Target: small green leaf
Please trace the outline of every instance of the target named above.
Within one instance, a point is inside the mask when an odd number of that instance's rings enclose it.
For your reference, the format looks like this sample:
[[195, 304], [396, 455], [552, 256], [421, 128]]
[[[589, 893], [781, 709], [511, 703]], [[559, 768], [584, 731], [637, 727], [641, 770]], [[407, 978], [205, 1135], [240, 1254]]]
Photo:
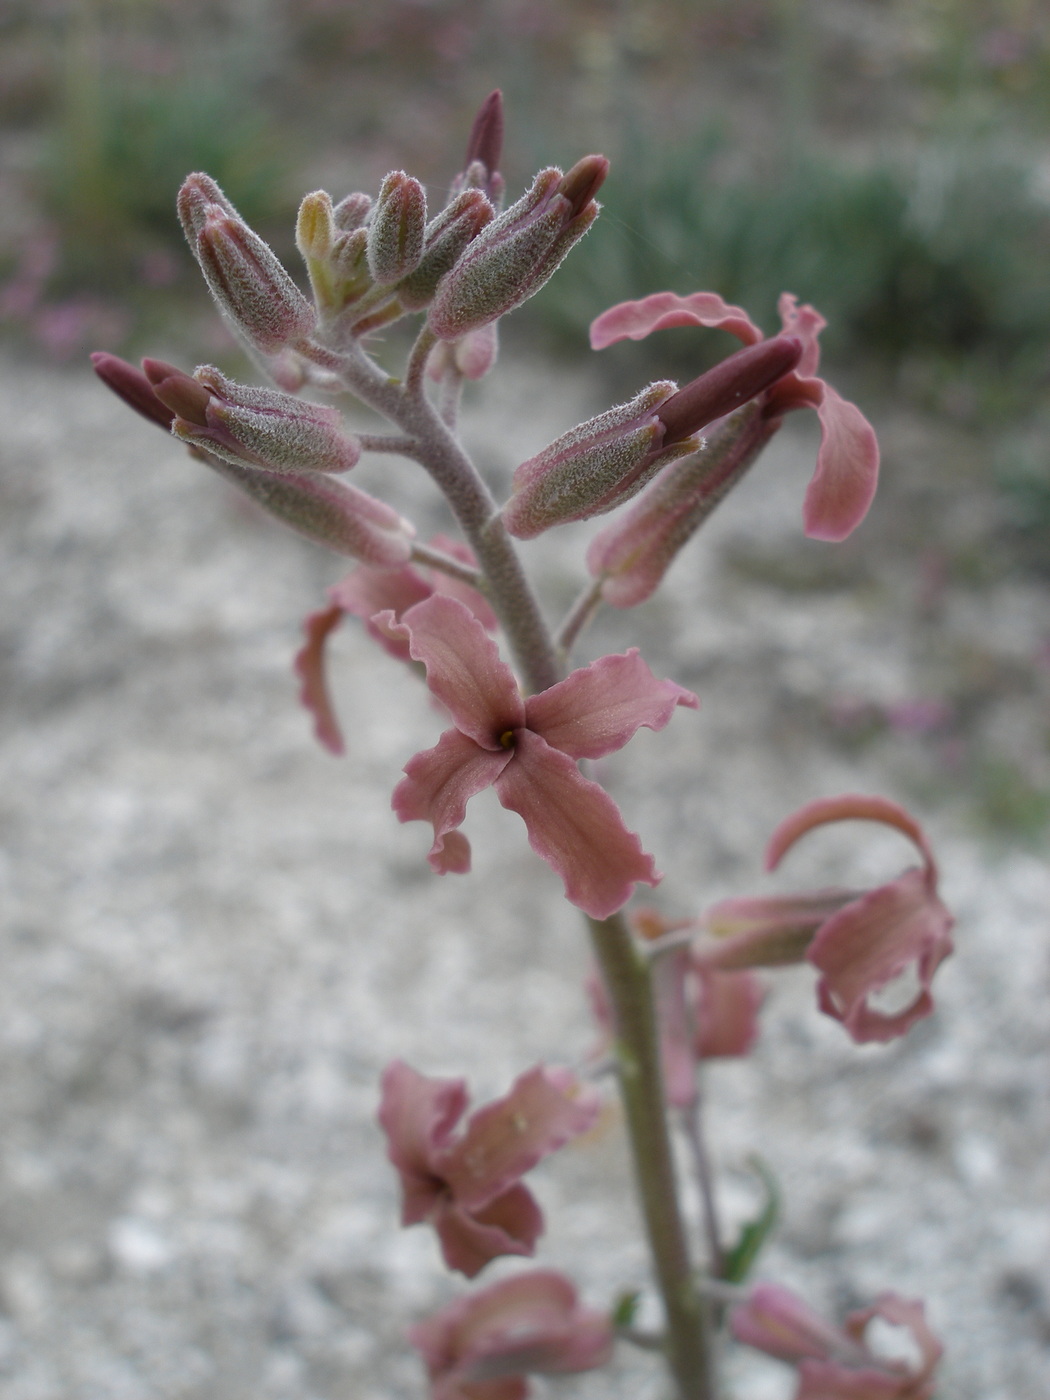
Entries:
[[622, 1293], [618, 1297], [611, 1312], [611, 1321], [614, 1329], [618, 1330], [631, 1327], [636, 1316], [640, 1300], [640, 1292], [636, 1290]]
[[768, 1166], [758, 1156], [750, 1156], [747, 1164], [760, 1179], [765, 1190], [766, 1199], [761, 1211], [754, 1219], [743, 1226], [736, 1244], [726, 1253], [722, 1274], [723, 1279], [730, 1283], [742, 1283], [750, 1272], [766, 1240], [778, 1221], [780, 1212], [780, 1194], [778, 1186]]

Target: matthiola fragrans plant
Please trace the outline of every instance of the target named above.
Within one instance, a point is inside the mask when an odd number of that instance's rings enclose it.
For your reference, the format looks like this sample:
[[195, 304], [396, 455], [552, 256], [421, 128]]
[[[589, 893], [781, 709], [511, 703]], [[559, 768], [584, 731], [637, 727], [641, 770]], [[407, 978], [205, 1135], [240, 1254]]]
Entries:
[[[848, 819], [890, 825], [914, 843], [921, 863], [873, 891], [830, 888], [786, 896], [742, 896], [672, 917], [645, 907], [626, 912], [637, 887], [659, 884], [657, 862], [587, 764], [628, 745], [640, 727], [660, 731], [700, 702], [687, 688], [652, 673], [637, 646], [573, 667], [571, 649], [599, 607], [631, 609], [651, 595], [701, 525], [795, 409], [815, 409], [823, 435], [802, 515], [807, 535], [841, 541], [863, 520], [876, 486], [879, 450], [867, 419], [817, 374], [822, 316], [784, 292], [774, 337], [713, 292], [664, 293], [609, 308], [591, 327], [594, 348], [679, 325], [730, 330], [744, 345], [684, 388], [664, 379], [566, 432], [516, 469], [509, 499], [499, 502], [463, 447], [456, 425], [463, 382], [485, 376], [498, 359], [497, 323], [546, 283], [597, 216], [607, 160], [587, 154], [568, 171], [543, 169], [520, 197], [503, 208], [501, 96], [483, 102], [447, 199], [435, 212], [421, 183], [399, 169], [374, 194], [311, 192], [302, 202], [296, 236], [312, 295], [308, 296], [206, 173], [189, 175], [178, 196], [178, 215], [216, 303], [270, 385], [241, 384], [207, 365], [189, 371], [149, 358], [138, 368], [102, 352], [93, 357], [98, 374], [121, 398], [284, 523], [355, 563], [308, 619], [295, 665], [319, 741], [335, 755], [344, 747], [324, 664], [327, 638], [347, 618], [358, 619], [378, 646], [404, 664], [404, 684], [425, 684], [437, 706], [433, 743], [391, 778], [393, 814], [433, 829], [427, 860], [436, 875], [466, 875], [472, 855], [462, 828], [469, 799], [491, 786], [583, 916], [596, 966], [591, 992], [600, 1040], [586, 1065], [527, 1067], [503, 1096], [470, 1112], [468, 1084], [396, 1060], [381, 1077], [379, 1119], [402, 1193], [402, 1225], [429, 1225], [448, 1268], [471, 1282], [446, 1308], [410, 1329], [434, 1400], [521, 1400], [530, 1374], [578, 1372], [604, 1365], [618, 1339], [653, 1350], [679, 1400], [710, 1400], [722, 1393], [715, 1360], [724, 1340], [759, 1349], [796, 1368], [797, 1400], [930, 1397], [940, 1352], [919, 1304], [888, 1293], [835, 1327], [774, 1283], [749, 1284], [747, 1276], [775, 1214], [773, 1199], [735, 1242], [722, 1231], [700, 1114], [699, 1070], [711, 1059], [746, 1056], [760, 1034], [765, 971], [805, 961], [818, 970], [817, 1005], [857, 1042], [893, 1040], [932, 1010], [931, 980], [952, 945], [933, 852], [914, 818], [887, 798], [849, 795], [811, 802], [776, 826], [766, 858], [771, 869], [814, 828]], [[474, 1285], [495, 1259], [536, 1254], [545, 1219], [525, 1177], [547, 1156], [593, 1127], [603, 1106], [606, 1070], [615, 1070], [661, 1313], [655, 1332], [635, 1329], [630, 1301], [645, 1281], [609, 1278], [606, 1297], [583, 1302], [566, 1276], [529, 1265]], [[611, 512], [581, 561], [590, 579], [556, 628], [549, 625], [514, 541]], [[364, 453], [397, 454], [429, 473], [461, 531], [424, 542], [397, 510], [344, 480]], [[394, 378], [373, 358], [373, 334], [405, 316], [419, 321], [402, 373]], [[865, 1339], [875, 1317], [910, 1334], [915, 1364], [885, 1359]], [[342, 414], [356, 402], [387, 421], [388, 431], [356, 430]], [[695, 1240], [682, 1195], [697, 1197], [702, 1225]]]

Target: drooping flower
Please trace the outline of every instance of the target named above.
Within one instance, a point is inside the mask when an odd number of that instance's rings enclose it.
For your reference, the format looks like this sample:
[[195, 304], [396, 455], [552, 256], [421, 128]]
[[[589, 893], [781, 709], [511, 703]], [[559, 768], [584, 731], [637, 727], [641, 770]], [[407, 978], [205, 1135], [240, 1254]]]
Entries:
[[544, 1226], [541, 1209], [520, 1178], [543, 1158], [593, 1126], [601, 1107], [598, 1093], [582, 1085], [569, 1070], [538, 1066], [519, 1077], [507, 1094], [483, 1107], [461, 1122], [469, 1104], [465, 1080], [428, 1078], [396, 1060], [384, 1070], [379, 1121], [388, 1139], [388, 1155], [401, 1178], [403, 1226], [429, 1221], [436, 1231], [446, 1264], [472, 1278], [492, 1259], [507, 1254], [531, 1255]]
[[[849, 1314], [842, 1329], [830, 1324], [789, 1291], [777, 1285], [759, 1283], [730, 1315], [730, 1328], [738, 1341], [797, 1366], [799, 1382], [794, 1400], [930, 1400], [936, 1386], [935, 1369], [944, 1350], [926, 1322], [922, 1303], [890, 1293], [881, 1294], [869, 1308]], [[876, 1352], [866, 1341], [867, 1328], [875, 1318], [910, 1335], [911, 1360], [903, 1360]]]
[[528, 1393], [527, 1373], [575, 1373], [603, 1366], [612, 1354], [614, 1335], [608, 1316], [580, 1304], [574, 1285], [562, 1274], [549, 1270], [536, 1270], [509, 1278], [455, 1302], [410, 1330], [409, 1340], [423, 1356], [429, 1376], [431, 1400], [523, 1400]]
[[564, 881], [567, 898], [594, 918], [604, 919], [624, 905], [637, 881], [655, 885], [661, 876], [607, 793], [580, 773], [577, 760], [604, 756], [623, 747], [639, 728], [663, 729], [677, 706], [698, 707], [697, 696], [670, 681], [658, 681], [634, 649], [624, 654], [606, 656], [542, 692], [522, 699], [513, 675], [476, 618], [456, 599], [435, 595], [408, 609], [399, 623], [392, 612], [375, 618], [376, 625], [409, 643], [410, 656], [426, 666], [428, 687], [454, 720], [435, 747], [410, 759], [392, 800], [400, 821], [429, 820], [435, 837], [428, 859], [435, 872], [467, 871], [470, 863], [469, 844], [460, 831], [468, 799], [492, 785], [502, 805], [523, 817], [532, 847]]
[[[499, 623], [484, 597], [468, 584], [440, 570], [407, 566], [397, 569], [358, 566], [328, 590], [329, 606], [309, 615], [302, 624], [307, 639], [294, 659], [294, 668], [301, 681], [300, 701], [313, 716], [316, 736], [323, 746], [336, 756], [344, 752], [344, 742], [326, 679], [326, 647], [328, 638], [347, 614], [364, 619], [368, 634], [396, 659], [411, 663], [407, 641], [392, 637], [370, 621], [377, 614], [391, 610], [398, 620], [408, 608], [439, 591], [460, 600], [488, 631], [495, 632]], [[472, 552], [461, 542], [440, 535], [433, 538], [430, 546], [469, 566], [476, 564]]]
[[[885, 798], [853, 794], [810, 802], [779, 824], [766, 851], [766, 868], [772, 871], [800, 837], [820, 824], [854, 819], [876, 821], [893, 827], [912, 840], [922, 856], [922, 868], [911, 868], [891, 882], [866, 892], [826, 889], [786, 897], [725, 899], [702, 913], [699, 924], [718, 937], [700, 951], [707, 965], [724, 969], [775, 965], [807, 959], [822, 973], [818, 986], [819, 1009], [842, 1022], [855, 1042], [887, 1041], [901, 1035], [934, 1008], [930, 988], [935, 970], [953, 949], [950, 933], [955, 920], [938, 896], [938, 869], [923, 830], [904, 808]], [[911, 975], [916, 987], [906, 1006], [895, 1011], [880, 1009], [872, 1000], [902, 977]]]
[[[879, 454], [874, 431], [859, 410], [816, 374], [819, 361], [818, 335], [827, 323], [811, 305], [798, 306], [796, 297], [784, 292], [778, 302], [783, 334], [801, 339], [804, 348], [800, 363], [760, 395], [761, 419], [768, 425], [778, 424], [786, 412], [807, 406], [817, 410], [822, 436], [815, 473], [806, 494], [803, 509], [805, 531], [810, 537], [832, 541], [844, 540], [860, 523], [870, 506], [877, 485]], [[730, 306], [714, 293], [702, 292], [683, 297], [667, 291], [614, 306], [598, 317], [591, 326], [591, 346], [598, 350], [625, 338], [642, 339], [657, 329], [688, 324], [725, 329], [750, 346], [766, 338], [741, 308]]]

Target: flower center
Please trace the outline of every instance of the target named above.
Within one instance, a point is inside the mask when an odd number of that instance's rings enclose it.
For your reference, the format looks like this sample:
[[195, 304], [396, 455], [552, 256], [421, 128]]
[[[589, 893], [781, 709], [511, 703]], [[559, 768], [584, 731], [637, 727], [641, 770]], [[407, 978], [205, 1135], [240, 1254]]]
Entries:
[[515, 745], [515, 731], [509, 728], [499, 736], [499, 744], [505, 749], [512, 749]]

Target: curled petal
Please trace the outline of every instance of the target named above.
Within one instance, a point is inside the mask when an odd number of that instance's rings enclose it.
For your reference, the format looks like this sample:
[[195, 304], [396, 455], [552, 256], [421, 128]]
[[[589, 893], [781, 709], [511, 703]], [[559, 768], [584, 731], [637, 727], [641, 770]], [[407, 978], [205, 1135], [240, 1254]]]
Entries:
[[332, 602], [346, 612], [365, 620], [367, 631], [387, 652], [399, 660], [410, 662], [408, 639], [403, 636], [393, 637], [372, 623], [371, 619], [381, 612], [391, 611], [397, 619], [410, 607], [430, 596], [431, 588], [416, 570], [409, 566], [399, 569], [375, 569], [361, 565], [328, 590]]
[[735, 335], [746, 345], [754, 344], [763, 339], [763, 334], [742, 309], [728, 304], [715, 293], [700, 292], [684, 297], [671, 292], [661, 292], [639, 300], [621, 303], [608, 309], [592, 322], [590, 336], [592, 349], [598, 350], [624, 339], [641, 340], [656, 330], [683, 325], [696, 325], [723, 329]]
[[429, 689], [445, 707], [459, 730], [485, 749], [497, 750], [505, 760], [509, 751], [499, 748], [502, 735], [519, 727], [524, 721], [524, 706], [511, 671], [500, 658], [497, 646], [486, 634], [483, 626], [459, 600], [436, 594], [405, 612], [400, 630], [408, 635], [411, 658], [425, 663]]
[[434, 1154], [447, 1145], [468, 1104], [465, 1081], [458, 1079], [434, 1079], [420, 1074], [399, 1059], [386, 1067], [381, 1080], [381, 1101], [377, 1119], [388, 1139], [388, 1158], [400, 1174], [403, 1194], [402, 1224], [408, 1225], [424, 1220], [430, 1215], [441, 1196], [441, 1185], [432, 1168]]
[[821, 825], [851, 819], [875, 821], [893, 827], [912, 840], [922, 855], [925, 871], [930, 879], [936, 879], [936, 867], [932, 851], [921, 827], [903, 807], [887, 798], [858, 794], [845, 794], [840, 796], [811, 801], [786, 818], [778, 825], [768, 843], [765, 858], [766, 869], [772, 871], [791, 847], [807, 832]]
[[444, 1198], [431, 1216], [446, 1265], [472, 1279], [493, 1259], [506, 1256], [531, 1256], [544, 1229], [543, 1214], [529, 1189], [518, 1182], [482, 1208], [470, 1212], [453, 1199]]
[[696, 695], [669, 680], [658, 681], [634, 647], [623, 655], [607, 655], [526, 701], [527, 725], [551, 745], [575, 759], [601, 757], [622, 748], [641, 726], [660, 731], [669, 722], [677, 705], [697, 709], [700, 703]]
[[584, 1087], [570, 1071], [538, 1066], [518, 1077], [508, 1094], [473, 1113], [464, 1135], [441, 1156], [438, 1169], [463, 1207], [475, 1212], [496, 1198], [546, 1156], [594, 1125], [602, 1104], [598, 1093]]
[[482, 748], [456, 728], [443, 733], [435, 747], [415, 755], [405, 767], [406, 776], [393, 792], [392, 806], [400, 821], [427, 820], [433, 824], [435, 840], [427, 858], [436, 873], [465, 873], [469, 868], [469, 849], [464, 839], [450, 840], [464, 820], [467, 800], [492, 784], [511, 760], [512, 754], [507, 750], [490, 751]]
[[528, 730], [517, 731], [514, 758], [494, 781], [500, 804], [523, 817], [532, 849], [562, 878], [568, 900], [596, 919], [604, 919], [627, 903], [636, 881], [656, 885], [661, 878], [651, 857], [643, 851], [638, 837], [627, 830], [616, 804], [601, 787], [583, 777], [573, 760]]
[[[912, 1384], [920, 1385], [929, 1383], [932, 1390], [932, 1375], [943, 1353], [943, 1347], [926, 1322], [922, 1301], [906, 1299], [890, 1292], [879, 1295], [871, 1307], [849, 1314], [846, 1320], [845, 1331], [862, 1343], [869, 1323], [877, 1317], [891, 1326], [908, 1329], [919, 1351], [919, 1368], [901, 1368], [909, 1370]], [[922, 1400], [928, 1391], [915, 1389], [914, 1400]], [[910, 1400], [913, 1394], [909, 1389], [906, 1393]]]
[[876, 492], [879, 468], [879, 448], [873, 428], [857, 407], [840, 396], [830, 385], [817, 380], [823, 387], [822, 399], [816, 410], [820, 421], [822, 440], [818, 454], [816, 471], [808, 486], [803, 505], [803, 519], [806, 536], [834, 542], [844, 540], [864, 519]]
[[336, 604], [312, 614], [305, 621], [306, 642], [295, 657], [294, 668], [301, 680], [300, 701], [314, 717], [315, 734], [319, 742], [333, 754], [340, 755], [346, 750], [328, 687], [325, 670], [325, 645], [328, 637], [342, 619], [344, 609]]
[[[951, 930], [954, 918], [932, 891], [923, 871], [910, 870], [893, 882], [879, 888], [846, 905], [820, 928], [806, 956], [823, 974], [817, 990], [822, 1011], [841, 1021], [855, 1042], [886, 1041], [904, 1034], [914, 1022], [931, 1013], [933, 1004], [929, 989], [935, 970], [952, 951]], [[873, 1008], [869, 999], [911, 968], [915, 971], [919, 989], [912, 1003], [893, 1015]]]
[[798, 337], [803, 346], [803, 354], [795, 372], [802, 378], [807, 378], [815, 375], [819, 364], [819, 335], [827, 325], [826, 319], [809, 304], [798, 307], [798, 298], [791, 293], [782, 293], [778, 300], [778, 309], [784, 334]]

